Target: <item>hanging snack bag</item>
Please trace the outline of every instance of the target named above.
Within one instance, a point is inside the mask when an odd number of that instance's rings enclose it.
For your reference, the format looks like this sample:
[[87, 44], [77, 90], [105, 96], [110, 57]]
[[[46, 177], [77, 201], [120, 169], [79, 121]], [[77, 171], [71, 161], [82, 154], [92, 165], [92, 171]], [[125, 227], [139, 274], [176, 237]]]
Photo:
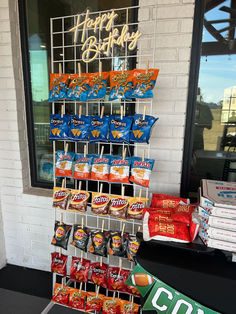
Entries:
[[91, 172], [91, 180], [102, 181], [108, 181], [110, 168], [110, 156], [108, 155], [103, 155], [101, 159], [99, 155], [94, 155], [92, 163]]
[[63, 117], [61, 117], [61, 114], [51, 114], [50, 117], [50, 131], [49, 140], [64, 140], [69, 138], [69, 122], [70, 116], [66, 115], [63, 115]]
[[69, 211], [80, 212], [86, 212], [87, 210], [87, 205], [90, 194], [86, 191], [80, 190], [72, 190], [71, 193], [71, 197], [68, 208]]
[[109, 246], [109, 255], [112, 255], [122, 257], [127, 257], [127, 252], [128, 238], [128, 234], [126, 233], [124, 233], [122, 237], [121, 232], [112, 232], [110, 233]]
[[130, 271], [125, 269], [121, 269], [118, 267], [110, 267], [108, 271], [108, 289], [112, 291], [127, 292], [127, 286], [125, 283], [128, 278], [130, 274]]
[[91, 177], [90, 172], [91, 170], [91, 166], [93, 158], [92, 156], [86, 155], [86, 157], [84, 157], [84, 154], [75, 154], [75, 165], [73, 178], [75, 179], [82, 180], [89, 180]]
[[54, 272], [63, 276], [64, 277], [65, 277], [67, 273], [66, 270], [68, 256], [61, 254], [57, 252], [53, 252], [52, 254], [51, 252], [51, 272]]
[[74, 224], [73, 235], [72, 243], [71, 244], [76, 247], [84, 251], [85, 252], [87, 252], [87, 247], [89, 239], [89, 229], [79, 224]]
[[87, 294], [86, 292], [73, 288], [70, 288], [69, 303], [69, 307], [82, 310], [85, 310], [85, 301]]
[[131, 172], [130, 181], [137, 184], [145, 187], [149, 187], [150, 176], [155, 162], [155, 160], [145, 158], [143, 162], [141, 157], [132, 157], [131, 168]]
[[153, 91], [159, 71], [159, 69], [150, 69], [146, 70], [142, 69], [135, 69], [133, 72], [133, 81], [134, 87], [132, 93], [132, 97], [139, 98], [153, 98]]
[[126, 197], [115, 195], [111, 195], [110, 198], [111, 201], [110, 204], [109, 212], [110, 216], [120, 219], [121, 219], [125, 220], [127, 215], [128, 205], [129, 207], [128, 198]]
[[142, 220], [143, 212], [143, 210], [146, 206], [146, 204], [148, 200], [147, 198], [131, 197], [128, 198], [129, 206], [127, 214], [127, 218], [130, 219]]
[[97, 73], [94, 73], [90, 74], [90, 78], [89, 83], [90, 87], [87, 100], [90, 101], [102, 99], [106, 96], [107, 85], [107, 81], [109, 76], [109, 72], [102, 72], [100, 76], [98, 71]]
[[104, 288], [107, 288], [107, 282], [108, 266], [107, 264], [98, 262], [96, 262], [91, 264], [91, 268], [92, 272], [90, 281], [91, 280], [95, 285], [98, 285]]
[[136, 255], [138, 251], [140, 245], [140, 241], [139, 238], [133, 235], [129, 235], [128, 238], [127, 255], [128, 259], [133, 262], [137, 261], [136, 260]]
[[100, 215], [107, 215], [109, 210], [110, 199], [110, 195], [106, 194], [101, 194], [98, 192], [92, 192], [92, 199], [91, 210], [93, 214]]
[[70, 116], [69, 123], [69, 139], [73, 140], [74, 141], [88, 141], [89, 137], [90, 119], [90, 117], [89, 116], [81, 115], [81, 117], [78, 116], [80, 115], [72, 115], [74, 116]]
[[107, 257], [107, 245], [109, 234], [108, 232], [104, 232], [97, 230], [91, 232], [91, 243], [89, 252], [93, 254], [105, 257]]
[[57, 152], [56, 159], [56, 167], [55, 176], [58, 177], [72, 177], [72, 163], [74, 159], [74, 156], [75, 154], [71, 152], [67, 152], [66, 156], [65, 153], [65, 151], [58, 150]]
[[109, 137], [111, 142], [118, 143], [129, 143], [130, 141], [130, 134], [131, 126], [133, 121], [133, 117], [129, 116], [123, 116], [122, 120], [121, 117], [122, 116], [115, 115], [111, 115], [110, 118], [110, 135]]
[[140, 294], [138, 290], [135, 286], [127, 286], [127, 293], [136, 297], [140, 297]]
[[121, 301], [119, 298], [108, 297], [104, 297], [103, 302], [103, 309], [102, 313], [105, 314], [119, 314], [121, 313], [120, 309]]
[[119, 99], [126, 100], [130, 100], [132, 96], [133, 81], [133, 71], [124, 71], [122, 74], [122, 71], [114, 71], [110, 72], [110, 88], [111, 88], [109, 96], [109, 100], [114, 100]]
[[89, 84], [89, 74], [85, 73], [82, 73], [80, 77], [79, 74], [71, 74], [69, 77], [69, 82], [67, 94], [67, 99], [70, 100], [77, 100], [82, 102], [86, 102], [87, 100], [89, 89], [90, 89]]
[[109, 182], [118, 183], [129, 183], [129, 174], [130, 164], [131, 162], [129, 157], [123, 160], [122, 157], [116, 156], [112, 156], [111, 159], [110, 164], [111, 162], [109, 178]]
[[57, 283], [55, 283], [54, 291], [52, 299], [53, 302], [59, 303], [67, 306], [69, 299], [70, 288], [64, 285]]
[[87, 299], [85, 312], [95, 312], [95, 311], [99, 312], [101, 310], [103, 303], [103, 297], [105, 297], [101, 294], [96, 294], [96, 292], [88, 292], [87, 295]]
[[66, 99], [66, 93], [69, 75], [67, 74], [51, 73], [50, 76], [50, 81], [49, 98], [49, 102]]
[[90, 122], [90, 141], [91, 143], [98, 142], [106, 142], [108, 141], [109, 131], [109, 117], [103, 116], [101, 119], [101, 117], [97, 115], [98, 116], [92, 116]]
[[159, 119], [152, 116], [146, 115], [145, 116], [144, 120], [143, 118], [143, 114], [137, 114], [135, 115], [134, 116], [134, 122], [133, 122], [131, 131], [130, 140], [131, 142], [148, 143], [149, 143], [150, 133], [151, 133], [151, 129], [154, 124], [154, 123]]
[[71, 267], [70, 272], [70, 278], [72, 281], [81, 282], [88, 282], [89, 272], [90, 266], [90, 262], [89, 260], [76, 257], [72, 257]]
[[69, 200], [70, 192], [70, 191], [64, 188], [58, 187], [54, 187], [53, 190], [53, 205], [52, 207], [60, 209], [66, 210], [68, 201]]
[[51, 244], [62, 248], [66, 250], [67, 250], [68, 243], [72, 227], [71, 225], [67, 225], [63, 223], [61, 225], [59, 221], [57, 221], [55, 222], [54, 231], [54, 235]]
[[139, 312], [139, 309], [140, 305], [137, 305], [139, 304], [128, 302], [130, 301], [121, 300], [121, 313], [124, 314], [135, 314]]

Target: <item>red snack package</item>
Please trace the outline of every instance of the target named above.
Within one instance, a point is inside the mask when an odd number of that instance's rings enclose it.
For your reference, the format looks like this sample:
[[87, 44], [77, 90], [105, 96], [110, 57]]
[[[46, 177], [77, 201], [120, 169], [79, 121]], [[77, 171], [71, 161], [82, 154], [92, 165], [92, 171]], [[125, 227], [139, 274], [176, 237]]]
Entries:
[[135, 297], [140, 297], [140, 294], [137, 288], [133, 286], [127, 286], [127, 293], [133, 295]]
[[59, 274], [63, 276], [63, 277], [66, 276], [66, 267], [68, 256], [61, 254], [57, 252], [53, 252], [52, 254], [51, 252], [51, 272], [54, 272]]
[[108, 273], [108, 289], [112, 291], [128, 292], [127, 291], [127, 286], [125, 283], [125, 282], [128, 278], [130, 274], [130, 271], [125, 269], [121, 269], [121, 271], [119, 267], [110, 267]]
[[85, 299], [87, 295], [87, 293], [83, 291], [77, 289], [71, 288], [70, 287], [69, 303], [69, 307], [71, 307], [77, 309], [85, 310]]
[[103, 303], [103, 309], [102, 313], [105, 314], [117, 314], [121, 313], [120, 310], [121, 300], [119, 298], [105, 297], [104, 296]]
[[92, 312], [97, 311], [98, 313], [101, 309], [103, 304], [103, 300], [104, 296], [101, 294], [96, 294], [96, 292], [88, 292], [87, 297], [86, 307], [85, 312]]
[[90, 261], [86, 259], [82, 259], [77, 257], [72, 257], [71, 267], [70, 274], [70, 279], [77, 282], [87, 282], [88, 280], [90, 265]]
[[54, 291], [52, 299], [53, 302], [59, 303], [67, 306], [69, 299], [70, 288], [66, 286], [61, 284], [55, 283]]
[[153, 208], [176, 208], [178, 205], [183, 204], [188, 204], [188, 200], [183, 198], [173, 196], [169, 195], [159, 194], [153, 193], [152, 201], [150, 207]]
[[128, 302], [130, 301], [121, 300], [121, 313], [124, 314], [134, 314], [138, 313], [140, 305], [137, 305], [139, 304]]
[[91, 268], [92, 272], [91, 276], [91, 280], [94, 284], [104, 287], [102, 288], [107, 288], [107, 281], [108, 265], [104, 263], [96, 262], [91, 264]]
[[175, 208], [174, 212], [171, 217], [172, 217], [173, 220], [177, 222], [181, 222], [185, 223], [190, 224], [190, 223], [192, 219], [192, 214], [194, 210], [195, 207], [191, 205], [179, 205]]

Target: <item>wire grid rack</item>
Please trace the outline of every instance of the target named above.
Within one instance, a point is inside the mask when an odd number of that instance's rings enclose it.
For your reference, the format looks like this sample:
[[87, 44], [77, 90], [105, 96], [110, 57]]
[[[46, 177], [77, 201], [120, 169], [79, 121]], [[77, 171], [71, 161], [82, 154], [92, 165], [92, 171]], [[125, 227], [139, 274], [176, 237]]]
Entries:
[[[155, 58], [156, 34], [157, 22], [155, 18], [143, 21], [137, 21], [138, 14], [142, 9], [149, 10], [149, 17], [156, 17], [157, 5], [141, 7], [139, 6], [134, 6], [116, 9], [115, 11], [129, 27], [129, 31], [136, 31], [138, 28], [142, 35], [138, 41], [137, 48], [131, 52], [128, 49], [128, 43], [126, 42], [123, 48], [117, 51], [116, 47], [111, 48], [111, 56], [106, 56], [101, 53], [94, 61], [89, 64], [82, 61], [80, 50], [82, 45], [78, 43], [73, 43], [73, 33], [68, 30], [76, 24], [78, 14], [69, 16], [50, 18], [51, 51], [51, 73], [59, 73], [59, 63], [62, 64], [62, 73], [78, 73], [78, 63], [80, 63], [82, 68], [82, 72], [91, 73], [91, 64], [98, 69], [99, 62], [109, 65], [109, 71], [119, 70], [124, 61], [127, 70], [135, 68], [137, 63], [140, 68], [144, 68], [149, 61], [149, 68], [155, 68]], [[152, 114], [153, 105], [153, 101], [148, 99], [139, 99], [135, 101], [109, 101], [107, 96], [104, 100], [82, 103], [78, 101], [67, 101], [67, 100], [52, 102], [52, 113], [60, 112], [62, 104], [70, 109], [70, 113], [74, 114], [78, 114], [79, 110], [79, 105], [82, 105], [82, 114], [89, 115], [100, 114], [102, 106], [105, 108], [104, 115], [115, 114], [120, 114], [120, 107], [124, 106], [124, 115], [130, 111], [128, 106], [132, 107], [133, 112], [142, 114], [146, 105], [146, 114]], [[104, 219], [104, 230], [122, 231], [123, 221], [107, 216], [102, 217], [91, 214], [90, 208], [86, 213], [82, 214], [55, 209], [55, 220], [59, 220], [59, 216], [63, 211], [63, 222], [71, 224], [75, 224], [81, 223], [83, 216], [84, 225], [91, 229], [101, 229]], [[150, 157], [150, 144], [140, 143], [131, 144], [101, 143], [91, 144], [88, 142], [71, 142], [68, 148], [76, 153], [83, 153], [83, 146], [87, 145], [88, 153], [100, 153], [102, 144], [105, 146], [104, 154], [107, 153], [113, 155], [115, 151], [122, 155], [124, 148], [127, 147], [127, 151], [130, 155], [141, 156], [144, 149], [148, 158]], [[141, 221], [130, 220], [125, 221], [125, 231], [135, 235], [141, 225]], [[68, 251], [61, 250], [69, 257], [67, 265], [68, 266], [67, 273], [69, 273], [69, 268], [71, 256], [81, 257], [81, 251], [73, 246], [68, 245]], [[122, 184], [106, 183], [106, 187], [104, 193], [115, 194], [120, 194]], [[82, 188], [90, 192], [99, 191], [101, 182], [94, 182], [92, 188], [89, 181], [82, 182]], [[53, 141], [53, 154], [54, 174], [55, 174], [56, 151], [59, 145], [65, 149], [66, 142]], [[119, 266], [119, 257], [108, 256], [107, 258], [103, 258], [103, 262], [111, 266]], [[128, 185], [130, 196], [138, 196], [140, 187], [134, 184]], [[89, 253], [83, 253], [83, 257], [88, 259], [93, 262], [100, 261], [100, 257]], [[134, 264], [126, 259], [122, 259], [122, 267], [132, 271]], [[111, 12], [111, 10], [106, 11], [90, 12], [89, 17], [94, 18], [103, 14]], [[149, 188], [142, 188], [142, 196], [149, 197]], [[103, 36], [103, 30], [98, 29], [96, 35], [100, 40]], [[54, 176], [54, 186], [60, 186], [61, 181]], [[118, 19], [117, 25], [114, 21], [111, 31], [115, 27], [122, 27]], [[71, 187], [71, 180], [67, 179], [64, 186]], [[57, 275], [53, 273], [53, 288], [57, 279]], [[68, 59], [66, 51], [69, 47], [72, 53]], [[75, 179], [72, 188], [78, 188], [78, 183]], [[91, 35], [90, 30], [86, 29], [86, 37]], [[59, 45], [54, 45], [59, 35]], [[85, 13], [81, 13], [81, 17], [85, 16]], [[78, 35], [79, 37], [81, 32], [79, 29]], [[58, 51], [61, 52], [58, 59]]]

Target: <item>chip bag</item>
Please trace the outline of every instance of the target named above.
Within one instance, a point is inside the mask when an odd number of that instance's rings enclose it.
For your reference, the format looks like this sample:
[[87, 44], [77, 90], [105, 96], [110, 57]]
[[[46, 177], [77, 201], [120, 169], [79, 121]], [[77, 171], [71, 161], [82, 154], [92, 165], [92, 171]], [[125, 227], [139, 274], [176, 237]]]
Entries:
[[94, 155], [92, 162], [91, 173], [91, 180], [106, 181], [108, 181], [110, 168], [110, 156], [108, 155], [103, 155], [101, 159], [99, 155]]
[[140, 294], [138, 290], [135, 286], [131, 286], [127, 285], [127, 293], [134, 296], [135, 297], [140, 297]]
[[61, 114], [51, 114], [50, 117], [50, 131], [49, 140], [64, 140], [69, 138], [69, 122], [70, 116], [66, 115], [63, 115], [63, 117], [61, 117]]
[[65, 153], [65, 151], [58, 150], [57, 152], [56, 159], [56, 167], [55, 176], [58, 177], [72, 177], [72, 163], [74, 159], [74, 156], [75, 154], [71, 152], [67, 152], [66, 156]]
[[118, 183], [129, 183], [129, 174], [130, 164], [131, 162], [129, 157], [128, 157], [123, 160], [122, 157], [116, 156], [112, 156], [110, 162], [111, 163], [110, 167], [109, 182]]
[[96, 294], [96, 292], [88, 292], [87, 295], [87, 299], [85, 312], [95, 312], [95, 311], [99, 312], [101, 309], [103, 304], [103, 300], [104, 296], [101, 294]]
[[90, 170], [91, 172], [91, 166], [93, 158], [92, 156], [86, 155], [86, 157], [84, 157], [84, 154], [75, 154], [75, 163], [73, 179], [84, 180], [89, 180], [91, 177]]
[[127, 215], [127, 211], [129, 203], [128, 202], [128, 198], [123, 196], [115, 195], [111, 195], [110, 198], [110, 203], [109, 212], [110, 216], [120, 219], [121, 219], [125, 220]]
[[108, 289], [112, 291], [127, 292], [127, 286], [125, 283], [125, 282], [128, 278], [131, 272], [130, 271], [125, 269], [121, 269], [118, 267], [110, 267], [108, 271]]
[[57, 221], [55, 222], [54, 231], [54, 235], [51, 244], [62, 248], [66, 250], [67, 250], [68, 243], [72, 227], [71, 225], [67, 225], [63, 223], [61, 225], [59, 221]]
[[148, 200], [147, 198], [131, 197], [128, 198], [129, 205], [127, 214], [127, 218], [130, 219], [142, 220], [143, 212], [143, 210], [146, 206], [146, 204]]
[[145, 187], [149, 187], [150, 176], [155, 162], [155, 160], [145, 158], [143, 162], [141, 157], [132, 157], [131, 166], [131, 172], [130, 181], [134, 183], [138, 184]]
[[51, 272], [54, 272], [63, 276], [64, 277], [65, 277], [67, 273], [66, 269], [68, 256], [61, 254], [57, 252], [53, 252], [52, 254], [51, 252]]
[[128, 302], [130, 301], [121, 300], [121, 313], [124, 314], [135, 314], [139, 312], [139, 309], [140, 305], [137, 305], [139, 304]]
[[110, 128], [109, 137], [111, 142], [118, 143], [129, 143], [130, 141], [130, 132], [133, 119], [131, 116], [124, 116], [121, 120], [121, 116], [115, 115], [111, 115], [110, 118]]
[[121, 313], [120, 308], [121, 300], [118, 298], [108, 297], [104, 297], [103, 302], [103, 309], [102, 313], [105, 314], [119, 314]]
[[151, 133], [151, 129], [154, 124], [154, 123], [159, 119], [149, 115], [145, 115], [145, 117], [143, 120], [143, 114], [138, 114], [134, 115], [134, 123], [133, 121], [130, 137], [130, 141], [133, 142], [145, 143], [149, 143], [150, 133]]
[[133, 81], [132, 83], [133, 75], [133, 71], [124, 71], [122, 74], [122, 71], [111, 71], [110, 74], [110, 88], [111, 88], [109, 96], [109, 100], [115, 100], [117, 99], [130, 100], [132, 96]]
[[90, 117], [89, 116], [81, 115], [81, 117], [78, 116], [80, 115], [73, 115], [72, 117], [71, 115], [68, 123], [69, 125], [69, 139], [73, 140], [74, 141], [88, 141], [89, 137], [90, 119]]
[[87, 294], [87, 293], [81, 290], [76, 289], [72, 288], [70, 288], [69, 301], [69, 307], [82, 310], [85, 310], [85, 301]]
[[109, 247], [109, 255], [112, 255], [122, 257], [127, 257], [127, 251], [128, 239], [128, 235], [129, 234], [125, 233], [122, 235], [121, 236], [121, 232], [110, 232]]
[[64, 285], [57, 283], [55, 283], [54, 291], [52, 299], [53, 302], [59, 303], [67, 306], [69, 299], [70, 288]]
[[98, 285], [104, 288], [107, 288], [107, 282], [108, 266], [107, 264], [98, 262], [94, 262], [96, 263], [91, 263], [91, 268], [92, 272], [91, 277], [91, 282], [92, 282], [96, 285]]
[[109, 72], [102, 72], [100, 76], [98, 71], [97, 73], [91, 73], [89, 79], [90, 77], [89, 83], [90, 87], [87, 100], [90, 101], [102, 99], [106, 96], [107, 85], [107, 81], [109, 76]]
[[90, 266], [90, 262], [89, 260], [76, 257], [72, 257], [71, 267], [70, 272], [70, 278], [72, 281], [81, 282], [88, 282], [89, 272]]
[[109, 131], [109, 117], [103, 116], [101, 119], [101, 117], [97, 115], [98, 116], [92, 116], [90, 122], [90, 141], [91, 143], [98, 142], [106, 142], [108, 141]]
[[76, 247], [86, 252], [87, 252], [87, 247], [89, 239], [89, 236], [90, 232], [88, 228], [83, 226], [79, 224], [74, 224], [73, 235], [72, 243], [71, 244]]
[[161, 194], [153, 193], [150, 207], [153, 208], [175, 208], [179, 205], [188, 205], [190, 200], [182, 198], [170, 195]]
[[70, 192], [70, 191], [64, 188], [58, 187], [54, 187], [53, 190], [53, 205], [52, 207], [60, 209], [66, 210], [68, 201], [69, 200]]
[[50, 75], [50, 79], [49, 98], [49, 102], [66, 99], [66, 93], [69, 75], [67, 74], [51, 73]]
[[133, 262], [137, 261], [136, 260], [136, 255], [138, 251], [140, 245], [140, 241], [139, 238], [134, 235], [129, 235], [128, 238], [127, 255], [128, 259]]
[[133, 72], [133, 81], [134, 87], [132, 93], [132, 97], [139, 98], [153, 98], [153, 91], [159, 71], [159, 69], [150, 69], [146, 70], [140, 69], [135, 69]]
[[85, 102], [87, 101], [88, 93], [90, 88], [89, 85], [89, 74], [85, 73], [82, 73], [80, 77], [79, 74], [71, 74], [69, 77], [69, 82], [67, 94], [67, 99], [70, 100], [76, 100], [80, 101]]
[[108, 232], [104, 232], [97, 230], [91, 232], [91, 243], [89, 252], [93, 254], [105, 257], [107, 257], [107, 245], [109, 234]]
[[109, 210], [110, 199], [110, 195], [106, 194], [101, 194], [98, 192], [92, 192], [92, 199], [91, 210], [93, 214], [100, 215], [107, 215]]
[[71, 193], [71, 197], [68, 208], [68, 211], [81, 212], [83, 212], [82, 213], [87, 211], [87, 205], [90, 195], [87, 191], [79, 190], [72, 190]]

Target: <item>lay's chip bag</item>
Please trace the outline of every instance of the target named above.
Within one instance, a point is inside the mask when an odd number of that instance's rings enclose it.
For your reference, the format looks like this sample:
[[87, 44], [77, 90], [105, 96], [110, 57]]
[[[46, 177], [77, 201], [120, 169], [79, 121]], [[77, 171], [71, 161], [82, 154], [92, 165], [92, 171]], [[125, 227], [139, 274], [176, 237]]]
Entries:
[[137, 184], [145, 187], [149, 187], [150, 176], [155, 162], [155, 160], [145, 158], [143, 162], [141, 157], [132, 157], [131, 168], [131, 172], [130, 181]]
[[91, 174], [91, 180], [108, 181], [110, 168], [110, 155], [103, 155], [100, 159], [100, 156], [98, 155], [94, 155], [92, 163]]
[[111, 115], [110, 118], [110, 133], [109, 131], [110, 136], [110, 140], [111, 142], [120, 143], [129, 143], [130, 141], [130, 134], [131, 126], [133, 121], [133, 117], [129, 116], [124, 116], [121, 120], [121, 116], [115, 115]]
[[124, 159], [123, 160], [121, 156], [111, 156], [111, 162], [109, 178], [109, 182], [118, 183], [129, 183], [129, 173], [131, 161], [129, 157], [128, 157]]
[[135, 115], [134, 116], [134, 122], [133, 122], [130, 136], [130, 140], [131, 142], [148, 143], [149, 141], [151, 130], [151, 129], [154, 124], [154, 123], [159, 119], [152, 116], [146, 115], [145, 116], [143, 120], [143, 114], [137, 114]]
[[79, 74], [71, 74], [69, 78], [69, 82], [67, 94], [67, 99], [70, 100], [76, 100], [84, 102], [87, 100], [88, 93], [90, 88], [89, 85], [89, 74], [85, 73], [82, 73], [80, 77]]
[[67, 152], [67, 154], [65, 154], [65, 151], [58, 150], [57, 152], [56, 159], [56, 167], [55, 176], [58, 177], [72, 177], [72, 165], [74, 158], [74, 156], [75, 154], [71, 152]]
[[69, 125], [69, 138], [74, 141], [87, 141], [89, 138], [90, 118], [89, 116], [81, 115], [81, 117], [78, 116], [80, 115], [72, 115], [74, 116], [70, 116]]
[[71, 116], [65, 115], [64, 114], [62, 118], [61, 115], [62, 114], [51, 114], [50, 117], [50, 131], [49, 140], [62, 140], [67, 139], [69, 138], [68, 133], [68, 125], [70, 117]]
[[86, 155], [84, 158], [84, 154], [75, 154], [75, 163], [73, 179], [84, 180], [89, 180], [91, 177], [91, 173], [90, 175], [91, 170], [91, 166], [93, 158], [91, 155]]
[[102, 72], [100, 77], [99, 72], [96, 73], [94, 73], [90, 74], [89, 79], [89, 84], [90, 88], [88, 94], [87, 100], [90, 101], [102, 99], [106, 96], [107, 85], [107, 81], [109, 76], [109, 72]]
[[110, 88], [109, 100], [123, 99], [124, 100], [130, 100], [132, 96], [133, 82], [133, 71], [124, 71], [122, 74], [122, 71], [111, 71], [110, 74]]
[[67, 74], [51, 73], [50, 76], [50, 81], [49, 96], [49, 100], [50, 102], [60, 100], [66, 99], [67, 86], [68, 82], [69, 75]]
[[146, 70], [140, 69], [135, 69], [133, 72], [133, 77], [134, 87], [132, 93], [132, 97], [139, 98], [153, 98], [153, 91], [159, 71], [159, 69], [150, 69]]
[[101, 119], [101, 117], [97, 115], [98, 116], [92, 116], [90, 122], [90, 141], [91, 143], [96, 142], [107, 142], [108, 140], [109, 132], [108, 134], [109, 128], [109, 117], [103, 116]]

